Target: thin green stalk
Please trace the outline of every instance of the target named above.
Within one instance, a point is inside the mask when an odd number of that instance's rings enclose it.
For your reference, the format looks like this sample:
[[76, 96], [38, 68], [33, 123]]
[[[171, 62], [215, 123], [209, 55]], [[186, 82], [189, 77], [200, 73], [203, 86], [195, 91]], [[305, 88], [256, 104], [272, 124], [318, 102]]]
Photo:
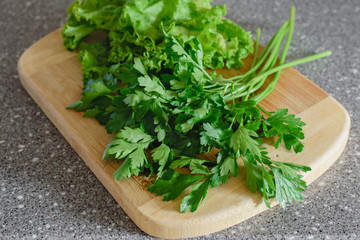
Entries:
[[289, 27], [289, 31], [286, 43], [285, 42], [284, 48], [282, 54], [280, 58], [280, 64], [283, 64], [285, 61], [288, 51], [290, 45], [292, 40], [293, 33], [295, 22], [295, 8], [293, 5], [290, 9], [290, 14]]
[[[275, 73], [274, 78], [264, 91], [251, 98], [257, 102], [257, 103], [264, 99], [274, 88], [280, 76], [281, 71], [286, 68], [312, 61], [331, 55], [331, 51], [327, 51], [310, 56], [287, 63], [284, 63], [292, 40], [295, 20], [295, 9], [293, 6], [290, 11], [290, 16], [288, 21], [284, 23], [277, 33], [274, 36], [271, 41], [263, 51], [259, 58], [252, 62], [252, 67], [248, 72], [243, 75], [230, 78], [226, 80], [233, 80], [232, 87], [229, 93], [229, 84], [224, 85], [223, 97], [226, 102], [242, 97], [247, 101], [248, 97], [262, 86], [268, 76]], [[286, 35], [287, 35], [283, 50], [281, 54], [278, 66], [274, 67], [276, 63], [278, 54], [279, 54], [282, 42]], [[250, 76], [251, 80], [244, 85], [237, 87], [235, 83], [240, 83], [239, 80], [244, 80], [244, 78]], [[257, 76], [251, 77], [264, 62], [267, 57], [267, 61]], [[257, 38], [257, 42], [258, 42], [260, 34], [258, 31]]]
[[279, 41], [277, 41], [275, 45], [273, 50], [268, 59], [262, 68], [259, 73], [260, 74], [267, 71], [273, 67], [274, 60], [276, 63], [277, 58], [278, 58], [282, 42], [285, 37], [286, 33], [284, 30], [280, 35], [279, 33]]
[[319, 59], [320, 58], [326, 57], [330, 55], [331, 55], [331, 51], [327, 51], [320, 53], [310, 56], [300, 59], [287, 63], [280, 65], [265, 72], [254, 78], [261, 78], [266, 77], [272, 74], [282, 70], [286, 68], [301, 64]]
[[257, 107], [269, 117], [271, 116], [271, 114], [263, 108], [258, 104], [257, 103]]
[[[274, 48], [265, 65], [264, 65], [259, 73], [260, 75], [254, 77], [252, 80], [253, 81], [263, 73], [267, 72], [268, 71], [274, 67], [276, 63], [278, 54], [279, 54], [282, 42], [285, 37], [287, 33], [287, 38], [284, 47], [283, 51], [280, 58], [279, 65], [283, 63], [286, 57], [288, 50], [289, 47], [291, 43], [293, 33], [295, 18], [295, 9], [293, 6], [290, 10], [290, 16], [288, 21], [289, 25], [288, 31], [285, 33], [285, 32], [286, 31], [279, 32], [279, 37], [278, 35], [277, 39], [281, 39], [275, 44]], [[269, 75], [265, 76], [261, 79], [257, 80], [259, 82], [252, 83], [249, 88], [248, 92], [243, 100], [247, 100], [250, 94], [250, 91], [255, 90], [256, 90], [262, 86], [268, 76]], [[275, 76], [273, 80], [273, 84], [275, 85], [279, 79], [280, 73], [282, 71], [278, 71]]]
[[279, 35], [282, 34], [283, 31], [287, 31], [287, 28], [288, 22], [285, 22], [274, 36], [263, 50], [262, 53], [258, 59], [260, 60], [255, 64], [255, 66], [251, 68], [248, 72], [242, 75], [235, 76], [231, 78], [227, 78], [228, 81], [237, 81], [245, 78], [255, 72], [259, 69], [265, 60], [271, 52], [271, 51], [274, 46], [278, 41]]
[[255, 49], [253, 61], [251, 67], [252, 69], [253, 67], [256, 63], [256, 61], [258, 56], [259, 44], [261, 31], [260, 28], [257, 28], [256, 39], [255, 45]]
[[[271, 74], [282, 70], [286, 68], [301, 64], [312, 61], [329, 56], [330, 56], [332, 52], [330, 51], [326, 51], [321, 53], [320, 53], [307, 57], [297, 60], [278, 66], [263, 74], [263, 75], [267, 76]], [[259, 102], [265, 98], [275, 87], [276, 83], [278, 79], [276, 81], [272, 81], [265, 90], [261, 93], [252, 98], [254, 101]]]
[[[285, 61], [288, 51], [289, 47], [291, 43], [294, 29], [295, 21], [295, 8], [293, 5], [290, 9], [289, 27], [289, 31], [286, 42], [285, 43], [279, 62], [279, 65], [283, 64]], [[263, 91], [267, 94], [262, 94], [259, 98], [258, 96], [259, 101], [263, 100], [274, 88], [276, 84], [279, 79], [281, 72], [281, 70], [275, 74], [273, 81], [269, 84], [269, 86]]]
[[246, 93], [246, 91], [245, 91], [249, 86], [249, 84], [244, 84], [243, 86], [235, 88], [237, 89], [228, 93], [226, 91], [226, 95], [224, 94], [225, 95], [224, 98], [224, 99], [227, 98], [234, 96], [239, 96], [237, 95], [241, 92], [244, 92], [245, 93], [244, 96]]
[[262, 58], [263, 57], [265, 53], [264, 51], [269, 48], [270, 48], [270, 44], [272, 44], [277, 36], [281, 31], [285, 30], [286, 26], [288, 23], [288, 21], [284, 22], [283, 24], [278, 31], [272, 38], [268, 44], [267, 43], [262, 52], [263, 53], [261, 53], [259, 58]]
[[220, 85], [216, 84], [213, 84], [204, 86], [202, 87], [205, 89], [216, 87], [222, 87]]
[[[312, 61], [329, 56], [331, 55], [331, 51], [326, 51], [321, 53], [320, 53], [300, 59], [284, 64], [278, 66], [266, 72], [261, 74], [252, 80], [252, 82], [256, 84], [257, 83], [259, 82], [264, 78], [272, 74], [280, 71], [286, 68], [305, 63]], [[266, 89], [261, 93], [252, 98], [253, 101], [259, 102], [264, 98], [274, 89], [276, 82], [272, 81]], [[237, 96], [239, 96], [233, 94], [231, 97], [230, 95], [224, 96], [224, 99], [226, 102], [232, 100], [232, 96]], [[243, 95], [242, 96], [246, 95], [246, 93]], [[250, 93], [252, 92], [251, 90]]]
[[[276, 60], [280, 50], [281, 46], [281, 44], [288, 30], [284, 29], [283, 31], [278, 31], [275, 38], [274, 39], [273, 49], [265, 64], [262, 68], [260, 72], [261, 73], [273, 67], [274, 58], [276, 62]], [[265, 81], [266, 77], [265, 77], [261, 80], [260, 78], [259, 80], [261, 84], [257, 84], [259, 83], [252, 80], [257, 79], [258, 78], [254, 78], [250, 75], [249, 77], [252, 77], [248, 85], [248, 89], [246, 93], [240, 95], [244, 96], [243, 101], [249, 100], [248, 99], [251, 93], [255, 92], [258, 88], [260, 88], [264, 81]], [[231, 95], [233, 97], [235, 92], [236, 93], [241, 92], [243, 88], [241, 89], [236, 89], [234, 93], [233, 91]], [[283, 28], [287, 27], [287, 24], [283, 24]], [[257, 37], [257, 42], [259, 41], [258, 37], [259, 35]], [[254, 90], [253, 91], [254, 86], [256, 86]], [[235, 95], [239, 97], [239, 94]], [[254, 60], [253, 63], [254, 65]]]

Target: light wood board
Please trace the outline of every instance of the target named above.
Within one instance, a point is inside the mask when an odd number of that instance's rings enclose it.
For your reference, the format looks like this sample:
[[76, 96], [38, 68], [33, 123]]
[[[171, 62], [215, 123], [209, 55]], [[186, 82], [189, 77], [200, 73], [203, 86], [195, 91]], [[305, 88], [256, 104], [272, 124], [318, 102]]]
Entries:
[[[182, 198], [169, 202], [162, 202], [162, 197], [149, 193], [147, 189], [153, 179], [141, 176], [119, 181], [114, 181], [112, 176], [120, 164], [113, 161], [102, 161], [102, 155], [107, 143], [111, 140], [111, 136], [107, 135], [104, 127], [98, 124], [96, 120], [82, 117], [82, 113], [64, 109], [69, 104], [81, 98], [82, 78], [81, 66], [76, 57], [76, 52], [67, 52], [63, 46], [60, 30], [56, 30], [30, 47], [20, 58], [18, 66], [21, 81], [24, 87], [79, 155], [129, 216], [142, 230], [151, 235], [163, 238], [175, 238], [192, 237], [212, 233], [229, 227], [247, 219], [267, 209], [259, 193], [252, 193], [245, 184], [245, 172], [242, 167], [238, 177], [229, 179], [227, 183], [213, 189], [209, 190], [206, 198], [195, 213], [179, 214], [179, 207]], [[303, 119], [307, 124], [304, 128], [306, 138], [304, 151], [299, 154], [295, 154], [282, 147], [275, 149], [269, 146], [270, 157], [277, 160], [311, 166], [312, 171], [306, 174], [304, 178], [310, 184], [322, 174], [335, 162], [342, 152], [347, 142], [350, 126], [350, 119], [348, 113], [338, 102], [317, 86], [291, 67], [283, 71], [276, 88], [261, 104], [265, 109], [272, 111], [278, 108], [288, 108], [290, 112]], [[228, 75], [235, 75], [236, 71], [224, 70], [221, 74]], [[245, 65], [249, 64], [251, 57], [245, 61]]]

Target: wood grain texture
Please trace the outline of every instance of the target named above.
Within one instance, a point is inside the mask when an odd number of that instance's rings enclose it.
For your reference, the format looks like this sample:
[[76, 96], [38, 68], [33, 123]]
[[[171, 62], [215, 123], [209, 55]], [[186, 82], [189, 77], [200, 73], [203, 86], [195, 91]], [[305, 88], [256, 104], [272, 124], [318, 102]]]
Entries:
[[[245, 171], [242, 167], [238, 177], [229, 179], [227, 183], [219, 187], [209, 190], [208, 195], [195, 213], [179, 214], [181, 197], [177, 200], [169, 202], [160, 201], [162, 197], [149, 193], [147, 189], [153, 179], [141, 176], [115, 182], [111, 176], [120, 164], [113, 161], [101, 161], [103, 152], [111, 137], [107, 135], [104, 127], [99, 125], [96, 120], [82, 117], [82, 113], [64, 109], [66, 106], [81, 97], [81, 66], [76, 57], [76, 53], [67, 52], [63, 47], [60, 30], [56, 30], [30, 47], [20, 58], [18, 66], [21, 81], [24, 87], [79, 155], [129, 216], [142, 230], [151, 235], [163, 238], [175, 238], [192, 237], [211, 233], [224, 229], [247, 219], [267, 209], [263, 202], [260, 194], [251, 192], [245, 185]], [[309, 183], [313, 182], [331, 166], [341, 154], [347, 142], [350, 126], [350, 119], [346, 110], [334, 99], [294, 69], [290, 68], [283, 71], [280, 79], [276, 88], [260, 105], [271, 111], [280, 108], [288, 108], [290, 112], [302, 118], [307, 124], [303, 130], [306, 136], [304, 152], [296, 155], [282, 147], [276, 149], [267, 145], [271, 157], [277, 160], [301, 164], [310, 166], [313, 170], [305, 175], [305, 180]], [[222, 70], [223, 75], [235, 75], [236, 71]], [[245, 63], [251, 62], [250, 57]]]

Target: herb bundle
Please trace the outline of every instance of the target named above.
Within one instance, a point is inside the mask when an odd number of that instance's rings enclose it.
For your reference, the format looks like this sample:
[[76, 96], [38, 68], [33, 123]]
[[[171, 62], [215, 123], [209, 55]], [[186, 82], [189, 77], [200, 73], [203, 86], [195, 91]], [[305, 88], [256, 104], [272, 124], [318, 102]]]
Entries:
[[[114, 179], [118, 180], [140, 174], [157, 174], [157, 179], [148, 190], [162, 196], [164, 201], [174, 200], [191, 185], [190, 193], [182, 199], [180, 212], [195, 211], [206, 196], [208, 189], [224, 184], [230, 176], [236, 176], [239, 171], [239, 160], [245, 165], [247, 184], [250, 189], [263, 195], [265, 203], [270, 207], [269, 199], [275, 198], [283, 208], [289, 202], [302, 200], [301, 192], [307, 187], [300, 173], [310, 171], [309, 167], [272, 160], [261, 143], [267, 138], [277, 137], [275, 149], [281, 144], [297, 153], [302, 151], [304, 135], [301, 128], [306, 124], [285, 109], [270, 113], [258, 105], [275, 87], [282, 69], [331, 55], [329, 51], [291, 62], [284, 63], [291, 42], [295, 18], [295, 9], [291, 7], [290, 16], [260, 53], [259, 46], [260, 30], [257, 31], [254, 57], [250, 70], [244, 74], [228, 78], [221, 77], [215, 71], [209, 72], [205, 68], [240, 67], [241, 61], [252, 49], [247, 33], [230, 21], [220, 18], [224, 13], [224, 6], [211, 7], [207, 1], [173, 1], [178, 4], [173, 12], [155, 12], [161, 15], [150, 17], [157, 3], [163, 2], [162, 9], [170, 10], [169, 1], [145, 1], [141, 9], [137, 1], [75, 1], [69, 8], [69, 23], [64, 28], [65, 45], [74, 50], [81, 39], [96, 29], [103, 29], [111, 31], [103, 41], [92, 43], [81, 42], [79, 48], [79, 58], [82, 64], [84, 86], [81, 100], [67, 106], [83, 112], [85, 117], [93, 117], [103, 124], [109, 134], [116, 134], [105, 150], [103, 157], [124, 161], [114, 174]], [[218, 37], [211, 44], [217, 48], [210, 48], [203, 32], [212, 28]], [[216, 149], [216, 161], [210, 161], [200, 156]], [[195, 24], [201, 24], [202, 30], [194, 30]], [[134, 16], [151, 22], [134, 20]], [[273, 77], [270, 82], [264, 85], [269, 76]], [[198, 14], [199, 18], [189, 18]], [[86, 6], [91, 2], [98, 4]], [[223, 46], [222, 39], [227, 39]], [[220, 51], [223, 47], [226, 53]]]

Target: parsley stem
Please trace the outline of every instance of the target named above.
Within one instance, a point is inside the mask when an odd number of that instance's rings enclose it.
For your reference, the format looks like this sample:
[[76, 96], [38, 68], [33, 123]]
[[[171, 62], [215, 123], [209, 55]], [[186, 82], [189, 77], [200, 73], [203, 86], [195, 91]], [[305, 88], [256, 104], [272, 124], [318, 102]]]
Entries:
[[[331, 55], [331, 51], [326, 51], [321, 53], [320, 53], [307, 57], [297, 60], [284, 64], [278, 66], [254, 78], [252, 81], [258, 83], [263, 81], [265, 76], [266, 77], [267, 77], [272, 74], [280, 71], [286, 68], [301, 64], [319, 59], [325, 57], [329, 56]], [[275, 87], [276, 83], [277, 82], [273, 80], [264, 91], [253, 97], [252, 100], [256, 101], [257, 103], [264, 99]], [[224, 98], [225, 102], [231, 101], [234, 98], [238, 98], [242, 96], [246, 95], [246, 93], [240, 92], [239, 94], [225, 95]], [[256, 90], [255, 89], [251, 89], [250, 93], [251, 93]]]
[[228, 88], [229, 88], [229, 84], [226, 84], [225, 88], [222, 94], [220, 95], [223, 96], [224, 96]]
[[257, 28], [256, 39], [255, 45], [255, 49], [253, 61], [251, 67], [252, 69], [253, 67], [256, 63], [256, 62], [258, 55], [259, 45], [260, 35], [261, 33], [260, 28]]
[[[275, 45], [268, 59], [258, 74], [262, 75], [261, 74], [273, 68], [275, 65], [278, 59], [278, 57], [282, 43], [286, 35], [289, 32], [287, 28], [287, 31], [280, 31], [277, 36], [276, 39]], [[250, 81], [251, 77], [249, 80], [250, 84], [248, 91], [243, 100], [247, 101], [250, 95], [250, 93], [255, 91], [261, 87], [265, 81], [267, 77], [267, 76], [264, 77], [257, 82], [253, 82], [256, 78], [256, 76], [251, 79]], [[289, 27], [291, 30], [291, 21], [292, 17], [288, 22], [289, 22]]]
[[282, 54], [280, 58], [280, 64], [283, 64], [287, 55], [288, 50], [292, 40], [293, 33], [295, 22], [295, 8], [293, 5], [290, 9], [290, 14], [289, 27], [289, 31], [286, 42], [284, 46]]
[[[283, 64], [285, 61], [290, 44], [291, 44], [293, 33], [295, 22], [295, 7], [293, 6], [290, 8], [289, 31], [286, 42], [284, 46], [283, 51], [280, 58], [279, 65]], [[269, 91], [268, 92], [265, 96], [266, 97], [274, 88], [276, 84], [279, 79], [281, 72], [281, 70], [275, 74], [275, 75], [272, 82], [271, 82], [267, 88], [269, 90], [264, 89], [265, 92]], [[258, 101], [261, 101], [264, 97], [260, 100]]]
[[[332, 52], [330, 51], [327, 51], [320, 53], [307, 57], [297, 60], [287, 63], [280, 65], [262, 74], [261, 73], [261, 77], [265, 76], [269, 76], [269, 75], [280, 71], [286, 68], [301, 64], [312, 61], [329, 56], [330, 56]], [[265, 98], [275, 87], [278, 77], [277, 79], [271, 82], [265, 90], [261, 93], [252, 98], [254, 101], [259, 102]], [[276, 73], [279, 74], [281, 73]]]
[[271, 116], [271, 114], [258, 104], [257, 103], [257, 107], [269, 117]]
[[262, 52], [262, 53], [258, 59], [260, 60], [247, 72], [247, 73], [229, 78], [225, 79], [228, 81], [237, 81], [241, 80], [254, 73], [260, 68], [265, 60], [269, 55], [271, 52], [271, 51], [276, 44], [279, 40], [279, 36], [281, 36], [284, 31], [287, 31], [288, 23], [289, 22], [285, 22], [281, 27], [279, 30], [273, 37], [270, 41], [265, 47]]
[[260, 74], [264, 72], [265, 72], [270, 69], [275, 65], [278, 55], [279, 54], [282, 42], [287, 32], [283, 31], [281, 32], [280, 32], [277, 39], [279, 40], [275, 43], [275, 44], [274, 48], [270, 55], [268, 59], [262, 68], [259, 73]]
[[[268, 70], [273, 68], [276, 63], [277, 59], [278, 56], [280, 51], [281, 45], [285, 36], [287, 32], [285, 31], [280, 31], [276, 39], [275, 45], [268, 59], [258, 74], [260, 74], [260, 75], [264, 72], [268, 71]], [[249, 79], [250, 85], [248, 91], [243, 100], [243, 101], [247, 101], [251, 93], [255, 91], [262, 86], [266, 79], [266, 77], [263, 77], [259, 82], [253, 81], [257, 78], [256, 77], [250, 78]]]
[[212, 88], [215, 87], [219, 87], [217, 88], [221, 87], [223, 87], [217, 84], [212, 84], [210, 85], [203, 86], [204, 89]]

